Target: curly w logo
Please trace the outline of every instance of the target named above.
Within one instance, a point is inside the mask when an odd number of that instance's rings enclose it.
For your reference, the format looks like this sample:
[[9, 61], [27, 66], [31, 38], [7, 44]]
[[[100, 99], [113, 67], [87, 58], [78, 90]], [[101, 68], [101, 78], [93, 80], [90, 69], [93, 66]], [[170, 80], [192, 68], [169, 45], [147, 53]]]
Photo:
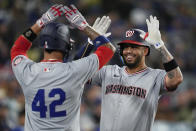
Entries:
[[126, 37], [131, 37], [134, 33], [134, 31], [133, 30], [129, 30], [127, 31], [126, 32]]

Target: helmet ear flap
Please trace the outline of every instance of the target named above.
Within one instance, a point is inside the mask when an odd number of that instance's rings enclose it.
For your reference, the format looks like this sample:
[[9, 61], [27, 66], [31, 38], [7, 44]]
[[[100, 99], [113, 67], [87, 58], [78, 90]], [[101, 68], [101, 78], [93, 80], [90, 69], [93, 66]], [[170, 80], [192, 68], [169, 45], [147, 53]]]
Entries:
[[64, 55], [65, 59], [68, 59], [69, 55], [69, 53], [73, 48], [74, 45], [73, 42], [69, 41], [71, 42], [64, 44], [66, 45], [65, 48], [65, 52], [64, 50], [65, 57]]

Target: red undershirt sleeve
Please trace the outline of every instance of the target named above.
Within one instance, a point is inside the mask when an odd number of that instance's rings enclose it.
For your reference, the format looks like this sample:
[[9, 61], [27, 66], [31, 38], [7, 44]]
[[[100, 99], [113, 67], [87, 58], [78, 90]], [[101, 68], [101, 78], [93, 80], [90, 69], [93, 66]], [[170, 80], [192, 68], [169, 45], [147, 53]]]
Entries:
[[21, 35], [15, 42], [12, 48], [11, 49], [11, 63], [15, 57], [19, 55], [22, 55], [27, 56], [27, 52], [30, 47], [31, 47], [32, 43], [25, 38], [25, 37]]
[[102, 46], [98, 47], [98, 48], [95, 52], [95, 53], [98, 57], [99, 61], [99, 69], [101, 69], [108, 61], [109, 63], [109, 61], [112, 57], [114, 54], [114, 52], [109, 48], [105, 46]]

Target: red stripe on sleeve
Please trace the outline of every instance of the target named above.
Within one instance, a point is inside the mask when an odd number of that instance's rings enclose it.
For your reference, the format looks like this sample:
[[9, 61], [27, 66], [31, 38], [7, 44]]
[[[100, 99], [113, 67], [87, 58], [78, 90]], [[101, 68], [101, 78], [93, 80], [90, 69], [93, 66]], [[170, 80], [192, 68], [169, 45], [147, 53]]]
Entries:
[[98, 48], [95, 52], [95, 53], [98, 57], [99, 61], [99, 69], [100, 69], [111, 59], [114, 54], [114, 52], [109, 48], [105, 46], [102, 46], [98, 47]]
[[15, 42], [12, 48], [11, 49], [11, 63], [15, 57], [19, 55], [22, 55], [27, 56], [27, 54], [26, 54], [29, 48], [31, 47], [32, 43], [30, 42], [21, 35]]

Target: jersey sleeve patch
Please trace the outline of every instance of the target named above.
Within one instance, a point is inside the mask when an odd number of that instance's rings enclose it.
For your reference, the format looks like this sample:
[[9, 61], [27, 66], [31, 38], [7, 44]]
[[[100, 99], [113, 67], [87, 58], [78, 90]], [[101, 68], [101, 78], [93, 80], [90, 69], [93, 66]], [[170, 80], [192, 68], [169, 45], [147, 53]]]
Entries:
[[15, 66], [19, 64], [19, 62], [20, 64], [23, 59], [23, 58], [24, 57], [20, 56], [16, 58], [13, 63], [14, 65]]

